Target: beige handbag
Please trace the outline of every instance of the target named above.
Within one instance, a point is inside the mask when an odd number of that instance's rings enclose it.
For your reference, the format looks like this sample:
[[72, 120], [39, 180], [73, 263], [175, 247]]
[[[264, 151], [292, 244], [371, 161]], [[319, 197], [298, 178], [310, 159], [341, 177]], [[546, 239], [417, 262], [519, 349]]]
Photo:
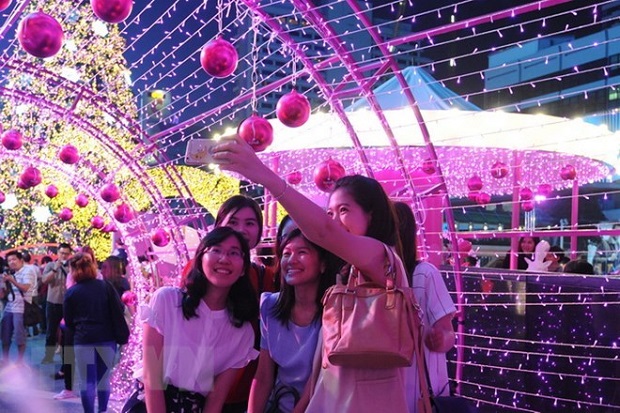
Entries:
[[401, 262], [394, 257], [394, 252], [384, 244], [386, 251], [386, 285], [360, 281], [358, 271], [351, 266], [348, 282], [345, 286], [339, 276], [338, 283], [327, 290], [322, 300], [324, 307], [322, 321], [324, 349], [323, 357], [328, 359], [330, 363], [337, 366], [373, 369], [393, 368], [411, 366], [414, 357], [415, 341], [421, 335], [419, 312], [419, 308], [415, 300], [412, 289], [407, 287], [396, 287], [396, 273], [405, 274]]

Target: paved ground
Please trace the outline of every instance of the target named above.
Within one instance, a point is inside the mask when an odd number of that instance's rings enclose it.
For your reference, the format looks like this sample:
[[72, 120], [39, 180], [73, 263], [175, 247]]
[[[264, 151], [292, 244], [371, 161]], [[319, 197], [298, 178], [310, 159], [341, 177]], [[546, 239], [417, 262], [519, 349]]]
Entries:
[[[44, 352], [44, 335], [28, 338], [26, 350], [25, 365], [14, 364], [4, 365], [0, 368], [0, 413], [78, 413], [83, 411], [79, 398], [63, 400], [54, 400], [53, 395], [61, 391], [64, 386], [64, 380], [54, 380], [53, 375], [60, 366], [60, 355], [55, 355], [55, 364], [40, 365]], [[111, 400], [107, 412], [119, 413], [121, 402]], [[10, 359], [14, 362], [17, 356], [14, 344], [11, 349]]]

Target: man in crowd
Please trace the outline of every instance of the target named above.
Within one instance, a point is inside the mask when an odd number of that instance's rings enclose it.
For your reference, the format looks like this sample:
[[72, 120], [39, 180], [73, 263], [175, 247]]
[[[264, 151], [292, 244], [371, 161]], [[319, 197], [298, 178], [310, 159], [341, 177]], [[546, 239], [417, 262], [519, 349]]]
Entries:
[[[25, 267], [29, 267], [36, 275], [36, 279], [34, 289], [33, 287], [32, 301], [34, 304], [39, 305], [38, 291], [42, 282], [42, 274], [40, 269], [38, 265], [34, 264], [31, 254], [25, 249], [22, 253], [24, 264]], [[35, 336], [39, 334], [38, 324], [32, 325], [33, 331], [33, 335]], [[27, 327], [28, 336], [30, 336], [28, 330], [29, 326], [25, 326]]]

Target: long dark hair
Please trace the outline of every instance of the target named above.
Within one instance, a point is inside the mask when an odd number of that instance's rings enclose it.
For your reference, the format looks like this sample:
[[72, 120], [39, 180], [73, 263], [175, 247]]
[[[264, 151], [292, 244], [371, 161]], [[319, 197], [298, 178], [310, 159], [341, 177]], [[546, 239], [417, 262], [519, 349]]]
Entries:
[[198, 317], [196, 310], [209, 287], [208, 281], [202, 267], [202, 259], [208, 248], [220, 244], [230, 237], [235, 237], [239, 242], [243, 253], [244, 269], [244, 274], [232, 285], [228, 294], [226, 307], [231, 323], [236, 327], [241, 327], [244, 322], [253, 320], [258, 317], [258, 302], [255, 293], [248, 276], [248, 271], [250, 267], [250, 250], [247, 242], [241, 234], [228, 227], [217, 227], [210, 232], [201, 241], [198, 247], [189, 273], [184, 281], [183, 288], [182, 310], [184, 317], [188, 320], [193, 317]]
[[[289, 232], [281, 242], [277, 252], [278, 264], [281, 260], [282, 252], [287, 245], [293, 240], [299, 237], [303, 238], [308, 245], [318, 252], [319, 260], [324, 264], [324, 271], [320, 274], [319, 285], [315, 299], [318, 310], [314, 317], [314, 321], [320, 319], [323, 307], [321, 301], [326, 290], [336, 282], [336, 276], [338, 269], [342, 264], [342, 261], [333, 254], [308, 240], [302, 233], [298, 227]], [[283, 325], [287, 326], [291, 318], [291, 314], [295, 301], [294, 287], [290, 285], [282, 278], [279, 296], [273, 310], [273, 314]]]
[[243, 208], [250, 208], [256, 216], [259, 231], [258, 232], [258, 238], [256, 241], [256, 245], [259, 242], [263, 232], [263, 218], [262, 211], [259, 204], [253, 199], [243, 195], [234, 195], [226, 200], [220, 207], [215, 218], [214, 226], [218, 227], [222, 226], [224, 221], [227, 217], [235, 214]]
[[417, 264], [416, 253], [417, 249], [416, 236], [417, 227], [414, 215], [408, 204], [398, 201], [394, 203], [394, 207], [398, 220], [400, 242], [402, 246], [402, 252], [401, 256], [406, 272], [407, 277], [411, 286], [412, 276]]

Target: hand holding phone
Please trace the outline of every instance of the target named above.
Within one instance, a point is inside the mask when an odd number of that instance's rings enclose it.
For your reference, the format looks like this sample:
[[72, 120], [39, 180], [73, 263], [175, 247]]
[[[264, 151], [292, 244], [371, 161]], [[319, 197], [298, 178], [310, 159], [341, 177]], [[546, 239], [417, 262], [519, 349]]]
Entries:
[[220, 142], [210, 139], [193, 139], [188, 142], [185, 157], [185, 165], [199, 166], [214, 163], [212, 148]]

